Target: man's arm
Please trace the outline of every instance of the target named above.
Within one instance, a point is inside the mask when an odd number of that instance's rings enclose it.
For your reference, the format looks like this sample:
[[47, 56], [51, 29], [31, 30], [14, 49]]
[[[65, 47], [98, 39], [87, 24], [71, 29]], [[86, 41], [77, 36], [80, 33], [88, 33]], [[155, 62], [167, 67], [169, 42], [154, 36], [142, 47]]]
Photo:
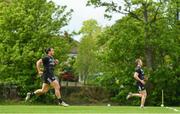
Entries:
[[142, 83], [144, 85], [145, 85], [145, 81], [140, 79], [138, 76], [139, 75], [136, 71], [134, 74], [134, 78], [138, 81]]
[[58, 63], [59, 65], [59, 60], [57, 59], [56, 58], [54, 62], [56, 66]]
[[148, 81], [148, 75], [147, 77], [145, 74], [144, 79], [145, 82]]
[[44, 73], [42, 72], [40, 67], [43, 62], [42, 63], [42, 59], [39, 59], [36, 63], [36, 67], [39, 75], [42, 75]]

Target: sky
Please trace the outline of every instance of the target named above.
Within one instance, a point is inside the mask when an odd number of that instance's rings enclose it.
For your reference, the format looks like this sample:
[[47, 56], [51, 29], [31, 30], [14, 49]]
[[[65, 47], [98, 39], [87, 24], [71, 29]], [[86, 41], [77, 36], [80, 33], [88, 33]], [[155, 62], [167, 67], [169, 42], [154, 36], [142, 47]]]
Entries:
[[[67, 26], [62, 29], [63, 30], [65, 30], [69, 32], [75, 31], [78, 32], [82, 26], [83, 21], [91, 19], [95, 19], [100, 24], [98, 25], [105, 27], [103, 26], [108, 26], [114, 24], [116, 21], [117, 20], [121, 18], [123, 16], [120, 14], [115, 14], [111, 15], [114, 17], [109, 21], [108, 19], [104, 18], [104, 8], [100, 7], [102, 8], [95, 8], [92, 6], [86, 6], [86, 4], [87, 0], [51, 0], [54, 2], [58, 5], [67, 5], [68, 9], [72, 9], [75, 11], [72, 14], [72, 18]], [[74, 39], [78, 41], [80, 41], [81, 36], [74, 36]]]

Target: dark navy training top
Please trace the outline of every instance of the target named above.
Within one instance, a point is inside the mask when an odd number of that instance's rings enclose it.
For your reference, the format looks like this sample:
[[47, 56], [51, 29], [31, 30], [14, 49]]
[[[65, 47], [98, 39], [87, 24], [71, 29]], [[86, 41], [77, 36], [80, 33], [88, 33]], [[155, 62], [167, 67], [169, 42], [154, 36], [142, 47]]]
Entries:
[[[138, 74], [138, 77], [142, 80], [144, 80], [144, 73], [143, 69], [139, 66], [137, 66], [135, 70], [135, 72], [139, 73]], [[142, 82], [137, 81], [137, 85], [138, 84]]]
[[48, 55], [44, 57], [43, 56], [42, 60], [44, 68], [44, 74], [47, 74], [54, 75], [53, 71], [54, 72], [55, 63], [55, 59], [51, 56], [48, 56]]

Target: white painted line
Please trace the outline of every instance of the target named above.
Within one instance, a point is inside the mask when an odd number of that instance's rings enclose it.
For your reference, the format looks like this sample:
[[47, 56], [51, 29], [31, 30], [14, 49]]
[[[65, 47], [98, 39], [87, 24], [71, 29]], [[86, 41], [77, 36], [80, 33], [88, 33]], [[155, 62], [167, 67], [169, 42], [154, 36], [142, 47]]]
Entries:
[[164, 107], [171, 110], [172, 110], [176, 112], [180, 112], [180, 110], [177, 109], [172, 107]]
[[[144, 112], [138, 113], [140, 112], [136, 113], [127, 113], [123, 112], [117, 113], [102, 113], [98, 112], [100, 113], [0, 113], [1, 114], [173, 114], [171, 113], [153, 113], [155, 112], [151, 113], [142, 113]], [[177, 113], [172, 113], [175, 114]]]

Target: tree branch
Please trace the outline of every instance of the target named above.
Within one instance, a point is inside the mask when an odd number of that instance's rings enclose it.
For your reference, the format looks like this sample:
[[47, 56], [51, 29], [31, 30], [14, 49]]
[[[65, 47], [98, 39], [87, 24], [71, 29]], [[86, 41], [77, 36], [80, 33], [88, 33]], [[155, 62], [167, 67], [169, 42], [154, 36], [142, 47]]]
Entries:
[[134, 18], [140, 21], [143, 21], [138, 15], [132, 12], [130, 6], [131, 8], [131, 3], [130, 3], [126, 0], [124, 0], [127, 5], [128, 11], [127, 10], [128, 14], [129, 14]]
[[[161, 4], [160, 4], [156, 10], [155, 13], [154, 17], [151, 21], [151, 23], [155, 22], [157, 18], [158, 12], [160, 8]], [[160, 3], [162, 3], [161, 0], [160, 1]]]
[[141, 19], [140, 19], [138, 15], [130, 11], [129, 10], [129, 14], [136, 19], [140, 21], [144, 21]]

